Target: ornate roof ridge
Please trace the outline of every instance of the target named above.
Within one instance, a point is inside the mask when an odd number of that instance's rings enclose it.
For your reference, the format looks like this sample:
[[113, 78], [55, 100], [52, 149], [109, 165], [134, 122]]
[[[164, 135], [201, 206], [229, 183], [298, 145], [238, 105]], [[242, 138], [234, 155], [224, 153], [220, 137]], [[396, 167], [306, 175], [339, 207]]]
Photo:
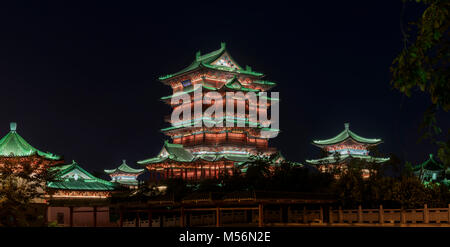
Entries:
[[[257, 76], [262, 76], [265, 74], [253, 71], [252, 71], [250, 66], [247, 66], [245, 70], [239, 65], [237, 63], [226, 49], [226, 45], [225, 42], [221, 42], [221, 47], [217, 50], [201, 55], [200, 51], [197, 52], [195, 59], [190, 65], [183, 69], [175, 73], [162, 76], [161, 75], [158, 79], [161, 81], [195, 70], [199, 68], [203, 67], [225, 71], [232, 72], [247, 74]], [[225, 66], [215, 65], [210, 64], [219, 58], [226, 52], [228, 56], [234, 63], [239, 69], [238, 70], [229, 68]]]
[[108, 174], [113, 174], [111, 173], [119, 172], [130, 173], [135, 174], [144, 172], [144, 169], [135, 169], [131, 167], [126, 164], [126, 160], [123, 160], [121, 165], [114, 169], [105, 169], [104, 172]]
[[380, 139], [371, 139], [362, 137], [356, 134], [349, 129], [349, 123], [344, 123], [345, 128], [342, 132], [335, 136], [335, 137], [323, 140], [313, 140], [313, 144], [318, 145], [331, 145], [339, 143], [344, 141], [350, 138], [357, 142], [367, 144], [378, 144], [382, 142], [382, 140]]
[[10, 122], [10, 132], [0, 139], [0, 156], [13, 157], [19, 157], [30, 156], [36, 154], [40, 156], [48, 159], [55, 160], [61, 159], [61, 157], [52, 153], [46, 152], [41, 151], [35, 148], [19, 135], [17, 131], [17, 124], [14, 122]]

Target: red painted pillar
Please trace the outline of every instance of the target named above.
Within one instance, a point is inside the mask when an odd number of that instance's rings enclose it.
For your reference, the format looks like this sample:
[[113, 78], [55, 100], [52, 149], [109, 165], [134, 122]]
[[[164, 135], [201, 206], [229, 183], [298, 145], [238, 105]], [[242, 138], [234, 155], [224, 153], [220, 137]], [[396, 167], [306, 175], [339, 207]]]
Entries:
[[97, 206], [94, 206], [93, 209], [93, 221], [94, 227], [97, 227]]
[[70, 227], [73, 227], [73, 206], [70, 206], [69, 209], [69, 223]]

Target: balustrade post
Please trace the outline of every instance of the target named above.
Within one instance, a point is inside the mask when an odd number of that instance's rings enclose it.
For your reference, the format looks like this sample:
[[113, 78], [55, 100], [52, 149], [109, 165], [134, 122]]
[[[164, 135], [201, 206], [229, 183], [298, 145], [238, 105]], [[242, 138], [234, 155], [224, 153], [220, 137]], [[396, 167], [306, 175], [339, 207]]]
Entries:
[[333, 224], [333, 218], [332, 214], [333, 216], [332, 206], [330, 206], [329, 209], [329, 218], [328, 222], [330, 225]]
[[263, 227], [264, 225], [264, 216], [263, 211], [264, 213], [263, 205], [264, 204], [260, 203], [258, 209], [259, 216], [258, 219], [258, 225], [259, 227]]
[[362, 207], [360, 204], [358, 207], [358, 223], [363, 223], [363, 220], [362, 217], [363, 219], [362, 214]]
[[379, 222], [382, 226], [384, 223], [384, 210], [382, 205], [380, 205], [379, 208]]
[[447, 223], [449, 223], [450, 225], [450, 204], [448, 204], [448, 210], [447, 208], [448, 212], [448, 219]]
[[320, 220], [321, 222], [319, 223], [323, 223], [324, 217], [323, 211], [323, 207], [321, 205], [320, 208]]
[[218, 206], [216, 209], [216, 227], [220, 227], [220, 209]]
[[429, 214], [427, 204], [424, 204], [424, 223], [427, 224], [429, 223]]
[[307, 223], [306, 214], [307, 216], [306, 211], [306, 206], [304, 206], [303, 209], [303, 223], [307, 224], [305, 223]]
[[342, 206], [339, 206], [338, 212], [339, 222], [339, 223], [343, 223], [343, 215]]
[[406, 223], [405, 210], [402, 206], [400, 213], [401, 223], [401, 224], [405, 224]]

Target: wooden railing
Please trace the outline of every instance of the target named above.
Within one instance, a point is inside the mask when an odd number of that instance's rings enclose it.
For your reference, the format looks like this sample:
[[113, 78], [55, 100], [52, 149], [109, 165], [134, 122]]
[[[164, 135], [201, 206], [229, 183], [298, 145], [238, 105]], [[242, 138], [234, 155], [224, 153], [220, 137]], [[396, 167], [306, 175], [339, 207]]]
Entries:
[[376, 223], [381, 224], [389, 223], [410, 224], [433, 224], [450, 223], [450, 205], [446, 208], [429, 208], [424, 204], [424, 208], [414, 209], [385, 209], [381, 206], [377, 209], [363, 209], [360, 207], [355, 210], [344, 210], [340, 209], [336, 210], [330, 209], [329, 214], [329, 223], [367, 223], [372, 224]]
[[[344, 209], [340, 208], [336, 209], [329, 207], [326, 212], [323, 207], [319, 209], [294, 208], [286, 207], [284, 213], [282, 209], [263, 209], [262, 226], [349, 226], [353, 225], [362, 226], [448, 226], [450, 227], [450, 205], [446, 208], [429, 208], [425, 204], [423, 208], [411, 209], [385, 209], [381, 206], [376, 209], [363, 209], [361, 206], [356, 209]], [[244, 210], [229, 210], [227, 211], [220, 211], [220, 225], [223, 226], [241, 224], [252, 226], [258, 225], [258, 210], [252, 210], [249, 213]], [[216, 226], [216, 218], [215, 212], [206, 212], [188, 216], [186, 216], [185, 222], [189, 216], [189, 226]], [[159, 227], [161, 224], [160, 219], [162, 219], [163, 227], [177, 227], [181, 226], [180, 216], [173, 215], [168, 217], [164, 216], [157, 219], [153, 218], [151, 227]], [[140, 220], [137, 225], [135, 221], [124, 221], [123, 227], [149, 227], [149, 220]]]

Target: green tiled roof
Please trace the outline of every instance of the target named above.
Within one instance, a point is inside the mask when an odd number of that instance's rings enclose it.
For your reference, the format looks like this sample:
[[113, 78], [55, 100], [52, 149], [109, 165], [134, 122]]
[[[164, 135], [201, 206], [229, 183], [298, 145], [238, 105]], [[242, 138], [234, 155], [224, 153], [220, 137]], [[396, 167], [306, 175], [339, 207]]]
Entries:
[[250, 156], [246, 154], [241, 155], [239, 154], [202, 154], [194, 156], [180, 144], [172, 144], [166, 141], [163, 148], [159, 154], [155, 157], [137, 162], [137, 163], [142, 165], [158, 163], [164, 162], [167, 159], [178, 162], [191, 162], [201, 160], [209, 161], [211, 162], [226, 159], [224, 160], [229, 160], [237, 162], [241, 162], [248, 161]]
[[118, 172], [124, 173], [137, 174], [141, 173], [145, 170], [143, 169], [134, 169], [130, 167], [126, 164], [126, 160], [123, 160], [122, 164], [117, 168], [109, 170], [104, 170], [105, 173], [110, 174]]
[[[367, 155], [347, 154], [345, 154], [340, 156], [340, 161], [343, 161], [350, 158], [354, 158], [366, 160], [368, 162], [382, 163], [387, 161], [391, 158], [380, 158], [374, 157]], [[307, 163], [314, 164], [314, 165], [323, 164], [333, 163], [337, 161], [336, 160], [334, 157], [335, 156], [329, 156], [324, 158], [312, 160], [306, 160]]]
[[91, 174], [78, 165], [74, 160], [72, 164], [53, 166], [48, 170], [55, 173], [55, 179], [52, 181], [47, 183], [47, 187], [52, 189], [73, 190], [101, 191], [111, 191], [116, 189], [117, 185], [113, 183], [95, 177]]
[[236, 76], [235, 76], [227, 82], [224, 86], [225, 87], [232, 90], [248, 92], [258, 92], [261, 90], [253, 89], [245, 87], [241, 84]]
[[235, 69], [224, 66], [214, 65], [210, 64], [219, 58], [225, 53], [227, 53], [229, 58], [234, 61], [230, 56], [229, 52], [227, 52], [225, 43], [221, 43], [221, 48], [215, 51], [208, 53], [204, 55], [200, 55], [200, 52], [197, 52], [195, 60], [189, 66], [182, 70], [176, 73], [163, 76], [159, 77], [159, 80], [165, 80], [194, 70], [203, 67], [217, 70], [233, 72], [237, 73], [258, 76], [262, 76], [264, 74], [252, 71], [248, 65], [244, 71], [241, 66], [234, 62], [237, 65], [238, 69]]
[[191, 162], [194, 158], [195, 157], [180, 144], [172, 144], [167, 141], [165, 141], [164, 145], [158, 156], [148, 159], [136, 162], [142, 165], [146, 164], [155, 163], [159, 163], [169, 159], [180, 162]]
[[0, 156], [13, 157], [19, 157], [30, 156], [36, 154], [47, 159], [56, 160], [62, 159], [61, 157], [47, 152], [43, 152], [37, 149], [32, 146], [27, 142], [17, 133], [16, 128], [16, 123], [10, 123], [10, 132], [1, 139], [0, 140]]
[[[222, 88], [216, 88], [208, 86], [202, 84], [201, 87], [204, 89], [211, 91], [217, 91], [223, 88], [225, 88], [236, 91], [249, 92], [259, 92], [260, 90], [248, 88], [242, 85], [239, 81], [235, 75], [234, 77], [224, 84]], [[167, 96], [161, 97], [161, 100], [166, 100], [183, 95], [192, 93], [201, 88], [200, 87], [197, 83], [197, 85], [185, 91], [177, 92], [171, 95]]]
[[317, 140], [313, 141], [313, 144], [320, 145], [330, 145], [342, 142], [349, 138], [350, 138], [360, 143], [371, 144], [378, 144], [382, 142], [382, 140], [380, 139], [370, 139], [361, 137], [357, 135], [353, 132], [349, 130], [349, 125], [347, 122], [345, 125], [345, 130], [336, 136], [330, 139], [322, 140]]
[[421, 170], [421, 169], [433, 171], [443, 170], [444, 169], [444, 165], [434, 160], [432, 153], [431, 155], [430, 153], [429, 157], [430, 158], [421, 164], [417, 165], [412, 169], [415, 171]]

